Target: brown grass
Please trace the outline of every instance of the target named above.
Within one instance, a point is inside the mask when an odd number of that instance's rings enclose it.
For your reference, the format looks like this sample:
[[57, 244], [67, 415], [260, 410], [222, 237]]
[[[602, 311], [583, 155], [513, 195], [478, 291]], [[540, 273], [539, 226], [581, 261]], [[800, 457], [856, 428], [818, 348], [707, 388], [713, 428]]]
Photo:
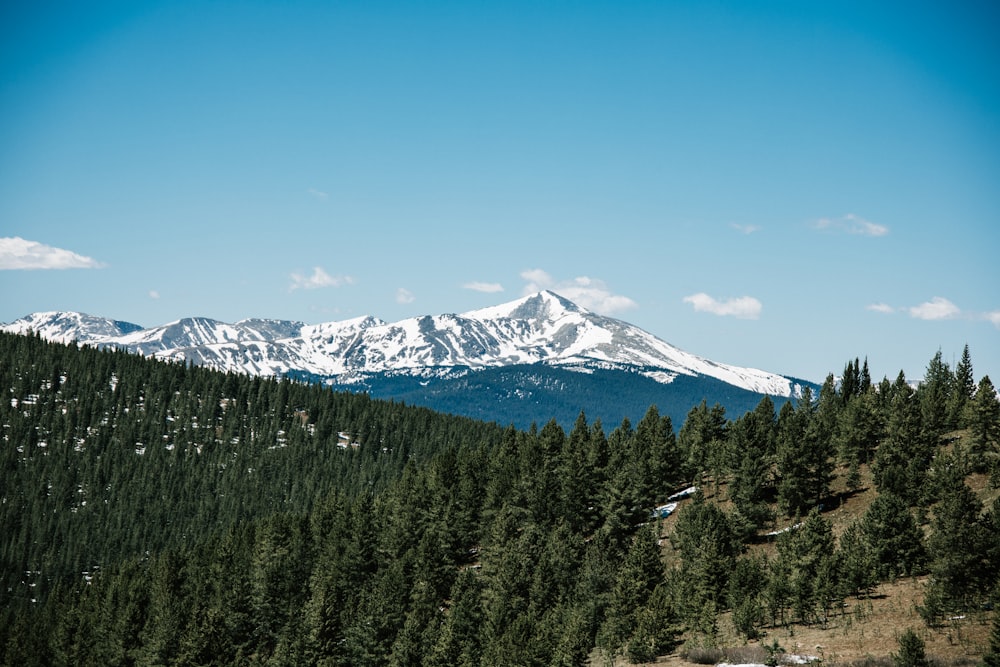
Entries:
[[[758, 641], [743, 643], [732, 626], [728, 614], [720, 616], [718, 627], [719, 631], [712, 648], [683, 647], [651, 664], [682, 666], [728, 662], [762, 662], [767, 655], [764, 645], [770, 646], [775, 641], [789, 654], [809, 655], [821, 658], [825, 666], [862, 667], [891, 666], [891, 655], [898, 651], [898, 637], [910, 627], [924, 640], [927, 653], [934, 663], [946, 667], [976, 666], [988, 645], [991, 616], [985, 613], [948, 621], [941, 628], [928, 628], [917, 613], [916, 606], [922, 603], [925, 578], [908, 578], [879, 586], [870, 599], [849, 599], [842, 613], [833, 616], [825, 626], [793, 624], [787, 627], [767, 628], [765, 636]], [[622, 659], [612, 663], [617, 667], [629, 664]], [[608, 664], [602, 661], [593, 661], [594, 665]]]
[[[688, 637], [688, 644], [650, 664], [682, 666], [726, 662], [762, 662], [767, 654], [763, 647], [776, 641], [788, 653], [818, 656], [827, 665], [839, 667], [892, 667], [891, 655], [898, 651], [898, 637], [910, 627], [924, 640], [927, 653], [933, 664], [943, 667], [977, 666], [987, 647], [992, 614], [984, 612], [946, 621], [942, 627], [928, 628], [916, 610], [923, 602], [926, 577], [904, 579], [879, 585], [870, 598], [847, 600], [843, 609], [831, 617], [826, 625], [794, 625], [765, 629], [765, 636], [754, 642], [745, 643], [733, 627], [728, 613], [720, 616], [717, 636], [708, 649]], [[834, 534], [839, 537], [850, 523], [862, 516], [877, 495], [870, 470], [862, 465], [860, 489], [852, 492], [846, 488], [847, 468], [838, 468], [831, 488], [833, 499], [824, 510], [824, 517], [831, 521]], [[987, 475], [973, 474], [966, 481], [988, 509], [1000, 491], [989, 487]], [[672, 533], [678, 513], [661, 522], [663, 557], [667, 567], [679, 566], [679, 557], [666, 538]], [[703, 488], [706, 497], [729, 509], [725, 482], [717, 486], [709, 481]], [[774, 540], [764, 540], [748, 548], [773, 556], [776, 552]], [[595, 653], [591, 665], [627, 665], [624, 660], [610, 661]], [[776, 528], [789, 525], [794, 521], [780, 516]], [[955, 433], [955, 442], [961, 442], [963, 433]]]

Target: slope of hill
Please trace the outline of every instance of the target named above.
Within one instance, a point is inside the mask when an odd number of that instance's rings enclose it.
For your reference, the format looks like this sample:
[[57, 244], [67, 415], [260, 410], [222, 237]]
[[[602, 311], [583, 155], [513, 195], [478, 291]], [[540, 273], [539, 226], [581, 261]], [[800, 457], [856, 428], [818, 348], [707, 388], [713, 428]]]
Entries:
[[693, 408], [679, 431], [653, 407], [636, 423], [607, 431], [581, 417], [566, 431], [554, 421], [524, 432], [303, 384], [164, 363], [125, 352], [54, 344], [31, 337], [0, 334], [0, 404], [2, 489], [0, 493], [0, 665], [71, 664], [523, 665], [693, 661], [710, 648], [777, 647], [840, 664], [866, 654], [885, 661], [906, 624], [948, 665], [965, 665], [988, 649], [991, 591], [1000, 572], [1000, 494], [986, 483], [990, 473], [1000, 480], [1000, 402], [989, 379], [965, 383], [965, 370], [940, 368], [915, 390], [904, 380], [871, 384], [849, 363], [843, 382], [776, 409], [769, 398], [733, 420], [704, 405]]

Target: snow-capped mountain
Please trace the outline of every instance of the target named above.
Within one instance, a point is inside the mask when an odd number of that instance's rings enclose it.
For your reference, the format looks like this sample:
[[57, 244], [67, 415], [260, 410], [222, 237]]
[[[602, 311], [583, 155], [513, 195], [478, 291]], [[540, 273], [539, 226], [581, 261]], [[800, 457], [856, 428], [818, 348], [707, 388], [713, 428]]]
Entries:
[[0, 328], [15, 333], [37, 332], [46, 339], [125, 349], [163, 359], [192, 363], [226, 371], [322, 382], [338, 390], [363, 391], [377, 398], [395, 399], [445, 412], [524, 427], [554, 419], [569, 427], [581, 412], [612, 425], [626, 417], [637, 421], [652, 404], [680, 425], [690, 408], [702, 401], [721, 404], [731, 415], [753, 409], [766, 393], [778, 405], [812, 384], [760, 370], [718, 363], [681, 350], [629, 323], [593, 313], [552, 292], [544, 291], [512, 302], [459, 314], [428, 315], [389, 323], [370, 316], [312, 325], [289, 321], [252, 319], [231, 324], [201, 317], [183, 319], [152, 328], [76, 313], [35, 313]]
[[0, 330], [20, 334], [36, 333], [47, 340], [64, 343], [75, 341], [90, 344], [99, 344], [108, 339], [128, 334], [143, 329], [140, 325], [80, 313], [55, 311], [29, 314], [9, 324], [0, 326]]
[[221, 370], [271, 375], [295, 374], [337, 380], [337, 384], [379, 373], [427, 376], [452, 369], [471, 370], [509, 366], [543, 364], [587, 372], [597, 368], [616, 369], [627, 367], [664, 384], [682, 376], [706, 376], [754, 393], [786, 398], [795, 392], [795, 381], [777, 374], [710, 361], [677, 348], [630, 323], [593, 313], [548, 290], [507, 303], [460, 314], [427, 315], [389, 323], [370, 317], [314, 325], [276, 320], [243, 320], [232, 325], [207, 318], [186, 318], [162, 326], [143, 329], [136, 325], [75, 313], [36, 313], [1, 328], [16, 332], [36, 331], [45, 338], [123, 348], [159, 358], [189, 361]]

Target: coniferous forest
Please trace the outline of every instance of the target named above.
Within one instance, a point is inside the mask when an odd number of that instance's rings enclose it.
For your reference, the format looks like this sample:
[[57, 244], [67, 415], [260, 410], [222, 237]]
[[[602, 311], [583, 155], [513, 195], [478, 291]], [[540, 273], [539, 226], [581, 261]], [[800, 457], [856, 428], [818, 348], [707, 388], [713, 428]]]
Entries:
[[[1000, 664], [1000, 623], [992, 610], [1000, 593], [1000, 401], [989, 377], [975, 378], [968, 348], [953, 369], [936, 353], [917, 384], [902, 376], [873, 382], [866, 362], [848, 361], [839, 378], [778, 408], [767, 398], [741, 416], [701, 401], [677, 426], [653, 405], [637, 423], [603, 424], [582, 414], [568, 430], [554, 420], [522, 430], [287, 380], [234, 375], [112, 351], [45, 342], [37, 337], [0, 334], [0, 536], [0, 665], [568, 665], [636, 663], [738, 643], [766, 647], [772, 659], [795, 628], [842, 626], [887, 582], [920, 578], [919, 626], [899, 635], [897, 664], [923, 664], [923, 635], [964, 618], [984, 629], [976, 658], [962, 664]], [[873, 499], [854, 519], [834, 524], [836, 510], [863, 494]]]

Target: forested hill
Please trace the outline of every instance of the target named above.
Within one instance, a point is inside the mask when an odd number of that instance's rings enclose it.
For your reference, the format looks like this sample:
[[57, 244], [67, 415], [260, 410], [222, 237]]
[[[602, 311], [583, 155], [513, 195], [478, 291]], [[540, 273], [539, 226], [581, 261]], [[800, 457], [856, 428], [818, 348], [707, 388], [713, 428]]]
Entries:
[[[987, 607], [1000, 571], [1000, 500], [987, 479], [1000, 483], [1000, 402], [989, 378], [974, 382], [968, 350], [954, 370], [935, 355], [918, 390], [901, 377], [874, 384], [856, 360], [847, 364], [839, 385], [830, 376], [820, 391], [777, 409], [767, 397], [747, 414], [727, 416], [719, 406], [694, 405], [679, 430], [653, 406], [640, 421], [605, 427], [581, 414], [570, 430], [554, 422], [521, 431], [302, 384], [227, 374], [121, 353], [53, 344], [29, 336], [0, 335], [2, 491], [0, 495], [0, 665], [582, 665], [597, 659], [640, 661], [747, 641], [758, 647], [816, 626], [846, 634], [852, 618], [864, 620], [879, 582], [930, 574], [918, 609], [932, 641], [956, 618], [974, 618], [972, 649], [1000, 657], [1000, 625], [986, 644]], [[873, 499], [848, 522], [839, 509], [859, 497]], [[905, 634], [907, 652], [923, 651], [921, 636]]]
[[16, 599], [45, 597], [53, 584], [122, 560], [194, 543], [247, 521], [281, 513], [306, 515], [334, 490], [348, 498], [376, 494], [399, 477], [407, 464], [418, 465], [445, 450], [493, 448], [504, 432], [497, 426], [305, 384], [218, 372], [183, 364], [158, 361], [130, 353], [48, 343], [35, 337], [0, 334], [0, 385], [6, 394], [1, 402], [3, 499], [0, 505], [4, 589]]

